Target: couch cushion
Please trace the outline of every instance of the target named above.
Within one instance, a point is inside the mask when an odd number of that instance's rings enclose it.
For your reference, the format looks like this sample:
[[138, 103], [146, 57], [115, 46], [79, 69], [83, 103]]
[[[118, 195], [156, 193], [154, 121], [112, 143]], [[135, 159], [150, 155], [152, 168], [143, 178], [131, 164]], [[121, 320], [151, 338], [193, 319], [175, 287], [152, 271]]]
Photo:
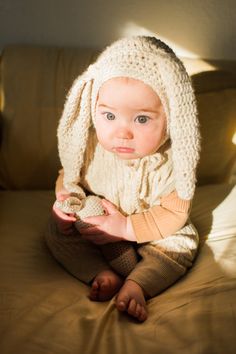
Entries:
[[66, 95], [73, 81], [94, 59], [97, 52], [92, 50], [48, 48], [21, 46], [10, 46], [3, 51], [1, 66], [1, 75], [3, 95], [2, 124], [2, 141], [0, 153], [0, 184], [3, 188], [22, 189], [42, 189], [53, 188], [59, 165], [57, 149], [56, 132], [58, 121], [62, 111]]

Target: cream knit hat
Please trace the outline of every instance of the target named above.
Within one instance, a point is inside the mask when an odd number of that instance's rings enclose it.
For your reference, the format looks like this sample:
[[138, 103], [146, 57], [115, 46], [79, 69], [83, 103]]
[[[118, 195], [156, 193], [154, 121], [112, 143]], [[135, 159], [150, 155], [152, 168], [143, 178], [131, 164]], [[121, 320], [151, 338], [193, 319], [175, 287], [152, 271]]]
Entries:
[[64, 185], [66, 189], [77, 196], [82, 203], [76, 207], [82, 207], [85, 194], [79, 186], [80, 175], [90, 127], [95, 121], [96, 102], [99, 89], [104, 82], [115, 77], [128, 77], [140, 80], [151, 87], [159, 96], [164, 107], [167, 118], [167, 133], [170, 138], [172, 152], [176, 191], [181, 199], [192, 199], [195, 188], [196, 167], [199, 159], [200, 141], [195, 97], [189, 77], [182, 63], [167, 45], [154, 37], [138, 36], [118, 40], [104, 50], [94, 64], [90, 65], [86, 71], [76, 79], [68, 95], [63, 114], [59, 123], [58, 132], [58, 141], [59, 153], [64, 172]]

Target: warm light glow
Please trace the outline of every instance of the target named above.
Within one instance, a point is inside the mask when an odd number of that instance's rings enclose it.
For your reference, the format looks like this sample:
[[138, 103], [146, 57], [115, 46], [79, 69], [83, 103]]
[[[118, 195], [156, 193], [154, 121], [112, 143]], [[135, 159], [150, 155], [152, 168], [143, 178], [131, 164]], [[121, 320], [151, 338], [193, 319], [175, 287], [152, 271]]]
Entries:
[[235, 146], [236, 144], [236, 130], [235, 132], [232, 139], [232, 142]]
[[136, 35], [145, 35], [154, 36], [162, 40], [172, 48], [177, 55], [183, 62], [189, 75], [193, 75], [203, 71], [213, 71], [218, 68], [211, 64], [205, 60], [203, 60], [200, 56], [193, 52], [187, 49], [180, 46], [174, 42], [165, 37], [161, 36], [159, 33], [155, 33], [145, 28], [138, 25], [133, 22], [127, 22], [122, 29], [120, 33], [121, 37], [130, 37]]
[[154, 36], [162, 40], [172, 48], [178, 56], [182, 57], [191, 58], [200, 58], [197, 54], [190, 51], [185, 48], [182, 47], [162, 36], [136, 24], [132, 22], [128, 22], [123, 28], [121, 34], [121, 35], [125, 37], [129, 37], [135, 35], [145, 35]]

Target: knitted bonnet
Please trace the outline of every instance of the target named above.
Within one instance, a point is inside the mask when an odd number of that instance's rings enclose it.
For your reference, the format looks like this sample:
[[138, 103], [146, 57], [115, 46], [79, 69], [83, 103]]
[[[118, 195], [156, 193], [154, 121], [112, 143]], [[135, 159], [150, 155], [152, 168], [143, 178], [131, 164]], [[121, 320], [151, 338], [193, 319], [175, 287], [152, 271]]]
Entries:
[[182, 63], [167, 45], [154, 37], [142, 36], [119, 39], [104, 50], [93, 64], [88, 67], [86, 71], [75, 80], [68, 95], [58, 129], [58, 140], [59, 154], [64, 171], [64, 187], [81, 200], [81, 208], [86, 195], [79, 185], [84, 156], [91, 126], [95, 125], [95, 118], [96, 102], [99, 89], [104, 82], [114, 77], [128, 77], [140, 80], [151, 87], [159, 96], [164, 108], [167, 119], [167, 135], [171, 141], [175, 186], [178, 196], [183, 199], [192, 199], [195, 188], [195, 182], [196, 168], [199, 158], [200, 142], [195, 97], [189, 77]]

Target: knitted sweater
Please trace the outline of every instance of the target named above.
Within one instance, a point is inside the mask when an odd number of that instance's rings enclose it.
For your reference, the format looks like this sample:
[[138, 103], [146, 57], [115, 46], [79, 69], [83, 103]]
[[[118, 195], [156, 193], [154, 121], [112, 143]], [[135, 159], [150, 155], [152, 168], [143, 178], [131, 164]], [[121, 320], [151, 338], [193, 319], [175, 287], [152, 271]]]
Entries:
[[[80, 186], [90, 194], [95, 194], [107, 199], [116, 205], [121, 212], [125, 215], [130, 216], [132, 224], [136, 237], [138, 243], [141, 243], [164, 238], [176, 232], [186, 223], [189, 213], [191, 201], [180, 199], [177, 194], [174, 188], [174, 178], [170, 144], [168, 140], [159, 150], [158, 153], [140, 159], [132, 160], [121, 160], [114, 154], [104, 150], [97, 140], [95, 132], [92, 127], [90, 133], [90, 138], [87, 145], [84, 158], [84, 164], [81, 170], [80, 182]], [[56, 191], [62, 189], [63, 185], [63, 171], [62, 169], [56, 184]]]

